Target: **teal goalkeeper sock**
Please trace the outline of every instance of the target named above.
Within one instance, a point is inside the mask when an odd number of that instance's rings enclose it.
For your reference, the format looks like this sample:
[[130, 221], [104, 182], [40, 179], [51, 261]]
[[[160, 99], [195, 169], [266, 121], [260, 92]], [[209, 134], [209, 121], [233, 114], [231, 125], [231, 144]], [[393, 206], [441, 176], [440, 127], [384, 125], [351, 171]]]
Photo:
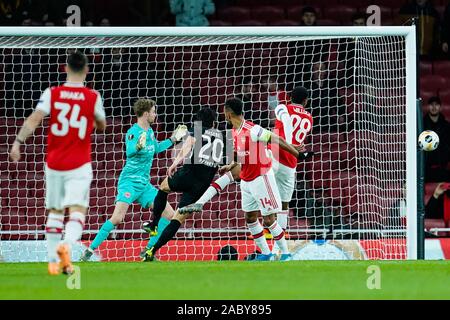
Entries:
[[109, 220], [107, 220], [102, 226], [95, 238], [93, 242], [91, 243], [90, 248], [93, 250], [97, 249], [107, 238], [109, 234], [115, 227], [115, 225]]
[[160, 237], [160, 236], [164, 230], [169, 224], [170, 222], [171, 221], [164, 217], [161, 217], [161, 218], [158, 224], [158, 234], [155, 236], [150, 238], [150, 239], [147, 245], [147, 248], [150, 248], [155, 245], [158, 240]]

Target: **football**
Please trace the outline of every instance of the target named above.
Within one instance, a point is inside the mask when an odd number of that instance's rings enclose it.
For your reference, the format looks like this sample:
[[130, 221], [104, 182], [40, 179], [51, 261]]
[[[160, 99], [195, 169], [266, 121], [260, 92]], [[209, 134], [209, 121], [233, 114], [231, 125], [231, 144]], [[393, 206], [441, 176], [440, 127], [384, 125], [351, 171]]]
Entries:
[[427, 131], [424, 131], [419, 135], [418, 142], [420, 148], [425, 151], [432, 151], [436, 149], [438, 147], [439, 143], [439, 137], [435, 132], [430, 130], [425, 130]]

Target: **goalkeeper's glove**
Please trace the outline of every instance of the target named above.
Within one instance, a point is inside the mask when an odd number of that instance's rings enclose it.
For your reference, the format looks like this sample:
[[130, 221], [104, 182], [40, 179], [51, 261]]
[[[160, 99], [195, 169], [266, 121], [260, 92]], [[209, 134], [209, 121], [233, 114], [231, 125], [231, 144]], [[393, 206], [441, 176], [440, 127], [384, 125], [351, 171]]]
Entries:
[[312, 151], [307, 151], [303, 152], [299, 152], [298, 160], [305, 160], [313, 156], [314, 154], [314, 152]]
[[170, 138], [170, 139], [173, 143], [181, 141], [183, 137], [187, 134], [188, 130], [186, 125], [179, 125]]
[[141, 150], [141, 149], [145, 148], [146, 144], [147, 137], [147, 133], [143, 131], [139, 137], [136, 147], [137, 150]]

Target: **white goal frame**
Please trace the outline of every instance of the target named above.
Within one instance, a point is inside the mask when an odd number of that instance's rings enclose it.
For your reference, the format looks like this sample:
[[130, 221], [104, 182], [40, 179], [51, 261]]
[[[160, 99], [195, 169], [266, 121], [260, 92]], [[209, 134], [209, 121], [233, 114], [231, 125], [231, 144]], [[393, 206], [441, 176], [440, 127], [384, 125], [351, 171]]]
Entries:
[[416, 139], [417, 135], [416, 120], [416, 37], [415, 26], [405, 26], [383, 27], [376, 26], [358, 27], [270, 27], [143, 27], [7, 27], [0, 27], [0, 36], [37, 37], [41, 36], [50, 37], [73, 37], [88, 36], [93, 37], [122, 36], [126, 37], [141, 36], [158, 36], [163, 37], [167, 36], [174, 37], [181, 36], [186, 37], [209, 36], [235, 37], [242, 36], [276, 36], [337, 37], [405, 36], [406, 46], [405, 51], [406, 67], [406, 180], [407, 193], [406, 197], [407, 223], [406, 239], [407, 243], [407, 259], [417, 259], [417, 178]]

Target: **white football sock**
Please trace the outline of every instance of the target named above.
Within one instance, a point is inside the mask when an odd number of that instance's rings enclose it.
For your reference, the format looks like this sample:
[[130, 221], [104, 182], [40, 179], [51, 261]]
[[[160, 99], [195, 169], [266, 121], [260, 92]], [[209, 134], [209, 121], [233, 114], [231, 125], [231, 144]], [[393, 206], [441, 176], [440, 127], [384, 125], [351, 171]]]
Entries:
[[280, 211], [277, 215], [277, 219], [278, 223], [283, 230], [286, 230], [288, 225], [288, 221], [289, 209], [288, 210], [284, 210]]
[[283, 229], [281, 227], [276, 220], [269, 228], [270, 231], [273, 236], [273, 238], [275, 241], [282, 254], [288, 254], [289, 252]]
[[230, 171], [226, 173], [213, 182], [211, 184], [202, 196], [196, 203], [200, 204], [204, 204], [209, 201], [217, 194], [223, 190], [226, 186], [234, 181], [233, 177]]
[[57, 246], [62, 238], [62, 232], [64, 228], [64, 214], [49, 213], [47, 218], [46, 229], [46, 238], [48, 258], [48, 262], [58, 262], [57, 253]]
[[64, 242], [70, 245], [71, 246], [79, 240], [81, 239], [84, 224], [85, 220], [85, 216], [83, 213], [79, 212], [72, 212], [70, 215], [69, 221], [67, 223], [65, 229], [65, 237]]
[[257, 221], [253, 223], [247, 223], [247, 225], [251, 233], [258, 248], [261, 250], [262, 254], [266, 255], [271, 253], [271, 252], [266, 239], [264, 235], [264, 230], [262, 226], [259, 222], [260, 221]]

